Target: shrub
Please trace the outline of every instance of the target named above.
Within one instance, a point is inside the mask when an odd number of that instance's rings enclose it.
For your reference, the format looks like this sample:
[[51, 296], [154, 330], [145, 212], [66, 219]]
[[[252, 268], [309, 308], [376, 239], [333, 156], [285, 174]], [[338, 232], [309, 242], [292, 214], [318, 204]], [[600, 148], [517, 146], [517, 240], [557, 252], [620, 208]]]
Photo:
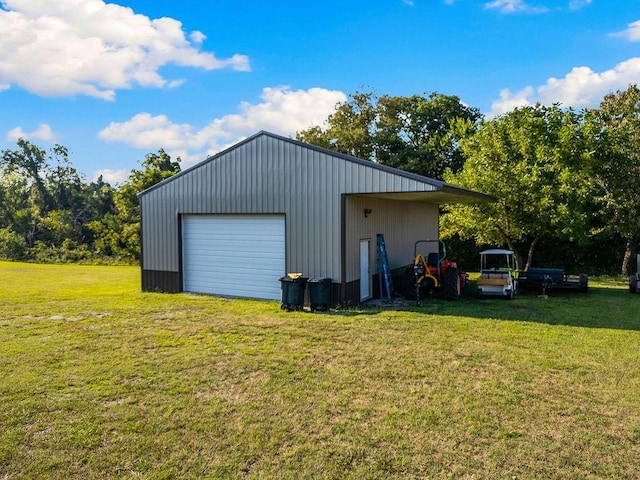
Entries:
[[0, 228], [0, 258], [8, 260], [20, 260], [24, 259], [26, 249], [25, 240], [16, 232], [9, 228]]

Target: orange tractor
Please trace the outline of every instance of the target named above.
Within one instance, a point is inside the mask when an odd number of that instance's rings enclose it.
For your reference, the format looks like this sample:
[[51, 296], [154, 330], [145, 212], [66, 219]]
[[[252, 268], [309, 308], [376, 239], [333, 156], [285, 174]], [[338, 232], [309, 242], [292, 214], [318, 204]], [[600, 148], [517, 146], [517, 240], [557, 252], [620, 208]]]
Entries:
[[[413, 269], [415, 293], [417, 305], [421, 305], [421, 299], [428, 296], [432, 296], [435, 291], [441, 291], [444, 297], [449, 300], [458, 300], [462, 292], [467, 285], [468, 281], [468, 274], [459, 271], [456, 262], [446, 259], [446, 246], [444, 242], [437, 240], [420, 240], [415, 243], [414, 248], [414, 264]], [[435, 243], [439, 251], [433, 251], [425, 255], [418, 252], [419, 244]]]

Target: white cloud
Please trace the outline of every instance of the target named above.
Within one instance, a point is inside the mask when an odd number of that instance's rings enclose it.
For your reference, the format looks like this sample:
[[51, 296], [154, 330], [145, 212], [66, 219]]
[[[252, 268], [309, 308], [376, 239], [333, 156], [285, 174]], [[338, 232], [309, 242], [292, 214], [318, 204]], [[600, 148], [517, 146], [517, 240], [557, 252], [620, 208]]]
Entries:
[[112, 185], [124, 182], [128, 177], [131, 171], [126, 169], [120, 169], [116, 170], [108, 169], [103, 169], [95, 172], [92, 176], [91, 180], [96, 181], [101, 175], [104, 181]]
[[618, 64], [613, 68], [599, 73], [586, 66], [575, 67], [562, 78], [549, 78], [544, 85], [536, 87], [529, 86], [514, 95], [507, 89], [501, 91], [499, 100], [493, 102], [490, 116], [495, 116], [508, 111], [517, 106], [532, 104], [538, 102], [548, 105], [555, 103], [560, 103], [565, 106], [578, 108], [597, 106], [602, 100], [606, 94], [612, 91], [626, 89], [629, 84], [637, 83], [640, 76], [640, 57], [635, 57]]
[[189, 36], [191, 40], [195, 43], [200, 44], [207, 38], [202, 32], [198, 31], [193, 31], [195, 32], [191, 32]]
[[593, 0], [570, 0], [569, 5], [570, 10], [578, 10], [591, 4]]
[[46, 124], [39, 124], [38, 128], [31, 132], [25, 132], [21, 127], [17, 127], [11, 130], [7, 133], [6, 138], [9, 141], [16, 141], [20, 138], [27, 140], [36, 140], [51, 141], [55, 140], [55, 136], [50, 126]]
[[629, 41], [634, 42], [640, 41], [640, 20], [629, 24], [627, 29], [623, 31], [612, 34], [614, 36], [622, 37]]
[[485, 3], [484, 8], [487, 9], [493, 9], [497, 10], [501, 13], [507, 14], [516, 13], [544, 13], [549, 11], [549, 9], [545, 7], [534, 6], [527, 3], [523, 0], [496, 0]]
[[165, 115], [153, 115], [149, 113], [139, 113], [126, 122], [113, 122], [99, 132], [98, 137], [104, 141], [121, 142], [134, 147], [154, 151], [162, 148], [173, 157], [180, 156], [183, 161], [183, 166], [188, 166], [243, 139], [261, 130], [265, 130], [287, 136], [294, 136], [295, 132], [313, 125], [322, 124], [335, 109], [337, 104], [346, 100], [346, 96], [343, 92], [318, 88], [293, 91], [287, 87], [264, 88], [261, 95], [262, 101], [256, 104], [244, 102], [239, 105], [238, 112], [214, 119], [201, 129], [189, 124], [178, 124], [173, 122]]
[[175, 124], [165, 115], [152, 116], [148, 113], [139, 113], [126, 122], [112, 122], [106, 128], [99, 132], [98, 137], [103, 140], [122, 142], [137, 148], [164, 148], [168, 150], [182, 149], [189, 146], [193, 148], [202, 148], [204, 144], [203, 139], [199, 137], [190, 124]]
[[250, 70], [248, 57], [236, 54], [227, 59], [218, 59], [213, 53], [203, 52], [198, 49], [205, 36], [200, 32], [192, 32], [187, 40], [180, 21], [170, 18], [151, 19], [128, 8], [98, 0], [1, 0], [0, 7], [0, 90], [14, 83], [33, 93], [44, 96], [85, 95], [113, 101], [117, 89], [131, 88], [135, 85], [158, 88], [176, 85], [160, 75], [159, 69], [168, 64], [211, 70], [225, 68], [246, 71]]
[[500, 99], [493, 102], [491, 113], [487, 116], [491, 117], [505, 113], [517, 107], [518, 107], [530, 104], [529, 98], [533, 93], [533, 88], [529, 86], [519, 92], [512, 94], [509, 89], [503, 89], [500, 93]]

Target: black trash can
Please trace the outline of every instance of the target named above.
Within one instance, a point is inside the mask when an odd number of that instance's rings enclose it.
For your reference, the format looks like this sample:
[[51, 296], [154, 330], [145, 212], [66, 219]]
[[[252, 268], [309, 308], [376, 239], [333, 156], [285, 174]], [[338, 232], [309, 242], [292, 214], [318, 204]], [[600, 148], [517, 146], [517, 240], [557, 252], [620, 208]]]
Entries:
[[331, 278], [317, 277], [319, 278], [313, 278], [308, 281], [310, 307], [311, 305], [311, 311], [327, 311], [331, 303], [331, 286], [332, 282]]
[[280, 278], [282, 294], [282, 298], [281, 309], [290, 311], [293, 310], [302, 310], [304, 303], [304, 296], [307, 282], [307, 278], [297, 275], [290, 274], [281, 278]]

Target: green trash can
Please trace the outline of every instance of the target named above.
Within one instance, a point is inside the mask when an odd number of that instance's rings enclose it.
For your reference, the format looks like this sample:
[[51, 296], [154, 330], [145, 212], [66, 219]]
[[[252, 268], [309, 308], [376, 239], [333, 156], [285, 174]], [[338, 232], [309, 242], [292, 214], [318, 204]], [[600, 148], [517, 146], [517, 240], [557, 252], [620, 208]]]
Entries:
[[304, 303], [304, 296], [307, 282], [307, 278], [303, 277], [298, 274], [289, 274], [281, 278], [280, 278], [282, 294], [282, 298], [281, 309], [290, 311], [293, 310], [302, 310]]
[[309, 297], [311, 311], [327, 311], [331, 303], [331, 286], [332, 282], [331, 278], [317, 277], [318, 278], [313, 278], [308, 281]]

